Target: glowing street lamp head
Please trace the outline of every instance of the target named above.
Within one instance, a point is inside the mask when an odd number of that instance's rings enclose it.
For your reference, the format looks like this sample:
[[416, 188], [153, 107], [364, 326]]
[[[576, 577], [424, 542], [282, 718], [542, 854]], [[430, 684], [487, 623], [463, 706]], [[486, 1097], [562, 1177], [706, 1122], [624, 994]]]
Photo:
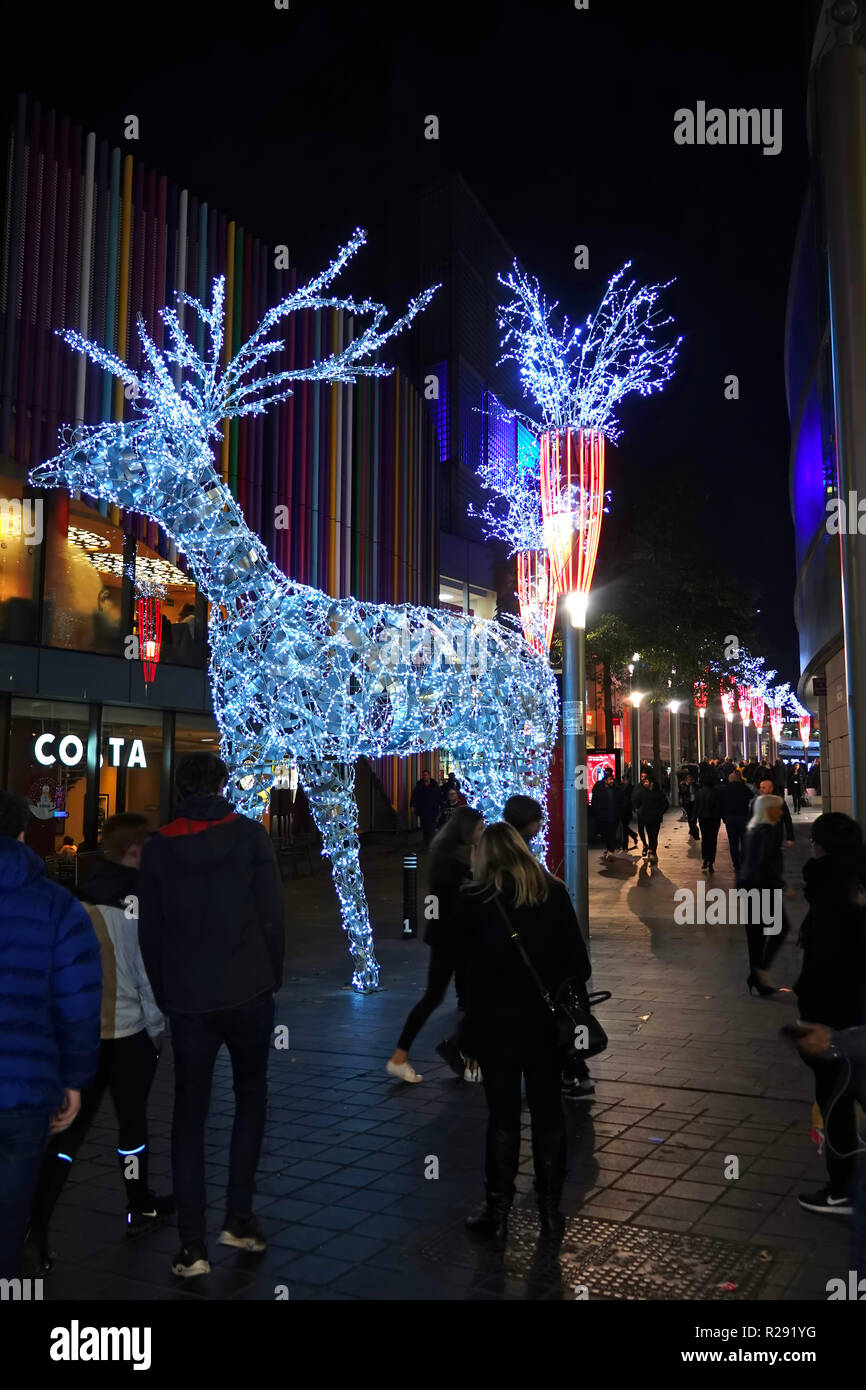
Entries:
[[668, 708], [673, 714], [677, 714], [682, 703], [680, 700], [672, 700], [668, 702]]
[[644, 692], [632, 692], [628, 698], [637, 709], [639, 707], [641, 702], [644, 697]]
[[573, 628], [585, 629], [588, 600], [588, 594], [581, 592], [568, 593], [566, 600], [568, 610]]

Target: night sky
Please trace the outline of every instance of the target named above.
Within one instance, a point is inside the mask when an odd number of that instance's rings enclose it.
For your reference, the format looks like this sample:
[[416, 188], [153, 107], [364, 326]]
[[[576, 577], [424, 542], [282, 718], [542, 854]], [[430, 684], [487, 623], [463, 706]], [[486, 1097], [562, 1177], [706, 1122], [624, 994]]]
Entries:
[[[671, 466], [692, 469], [706, 498], [705, 515], [682, 518], [761, 593], [762, 654], [794, 684], [798, 673], [793, 617], [794, 556], [788, 497], [789, 434], [783, 373], [785, 309], [792, 248], [808, 175], [805, 92], [817, 4], [812, 0], [712, 2], [591, 0], [585, 13], [568, 0], [381, 5], [291, 0], [288, 12], [261, 0], [219, 8], [159, 0], [145, 6], [29, 7], [16, 48], [13, 82], [28, 94], [126, 149], [272, 243], [286, 243], [302, 273], [319, 270], [356, 224], [385, 240], [385, 206], [447, 168], [461, 171], [523, 263], [576, 320], [594, 308], [610, 274], [630, 257], [641, 280], [675, 280], [667, 300], [684, 340], [676, 377], [663, 394], [627, 407], [612, 486], [614, 510], [627, 506], [653, 469]], [[709, 106], [783, 108], [783, 151], [766, 157], [759, 147], [680, 147], [673, 142], [674, 111], [703, 101]], [[398, 308], [382, 266], [360, 254], [362, 288]], [[141, 140], [123, 142], [123, 117], [140, 116]], [[423, 139], [424, 117], [433, 112], [440, 120], [439, 142]], [[589, 245], [590, 270], [573, 270], [573, 246]], [[724, 377], [739, 376], [740, 401], [724, 400]]]

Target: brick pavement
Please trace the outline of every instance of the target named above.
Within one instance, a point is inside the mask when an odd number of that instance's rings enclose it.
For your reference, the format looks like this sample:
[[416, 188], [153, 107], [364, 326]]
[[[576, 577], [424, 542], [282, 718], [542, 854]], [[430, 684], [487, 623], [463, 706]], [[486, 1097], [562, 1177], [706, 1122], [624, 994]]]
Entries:
[[[848, 1222], [802, 1213], [795, 1201], [797, 1190], [824, 1182], [824, 1169], [810, 1142], [809, 1074], [778, 1035], [779, 1024], [796, 1016], [792, 995], [750, 999], [745, 988], [746, 954], [742, 928], [674, 925], [673, 890], [698, 883], [701, 855], [672, 811], [661, 835], [658, 872], [649, 871], [634, 853], [602, 869], [596, 849], [590, 856], [593, 982], [615, 996], [599, 1012], [611, 1039], [609, 1051], [591, 1065], [598, 1084], [595, 1103], [569, 1103], [570, 1169], [564, 1204], [570, 1220], [561, 1259], [547, 1262], [536, 1252], [527, 1129], [512, 1238], [505, 1256], [480, 1251], [463, 1235], [462, 1218], [480, 1195], [485, 1109], [482, 1089], [455, 1080], [433, 1051], [455, 1019], [453, 995], [423, 1031], [411, 1056], [425, 1080], [414, 1088], [389, 1081], [383, 1070], [406, 1012], [423, 988], [428, 952], [421, 941], [401, 939], [400, 856], [391, 849], [369, 849], [363, 856], [377, 930], [383, 989], [364, 998], [345, 987], [349, 972], [328, 873], [286, 884], [292, 921], [287, 982], [278, 1001], [277, 1019], [290, 1027], [290, 1048], [271, 1057], [271, 1107], [256, 1205], [271, 1242], [263, 1257], [239, 1255], [216, 1245], [226, 1173], [232, 1083], [226, 1056], [218, 1060], [208, 1134], [212, 1275], [180, 1288], [168, 1269], [177, 1234], [168, 1228], [131, 1243], [123, 1238], [111, 1112], [102, 1109], [57, 1210], [53, 1243], [59, 1258], [45, 1285], [45, 1298], [162, 1300], [273, 1299], [282, 1285], [293, 1299], [553, 1299], [571, 1297], [577, 1280], [596, 1298], [824, 1298], [826, 1280], [848, 1271]], [[152, 1097], [152, 1170], [161, 1191], [169, 1186], [168, 1144], [172, 1083], [167, 1046]], [[808, 852], [805, 814], [790, 858], [789, 883], [799, 887], [798, 865]], [[788, 986], [796, 976], [798, 952], [789, 942], [778, 957], [777, 979]], [[723, 831], [714, 887], [734, 885]], [[796, 928], [804, 910], [798, 894], [787, 903]], [[725, 1164], [733, 1154], [739, 1162], [739, 1179], [725, 1179]], [[427, 1178], [433, 1156], [438, 1160], [439, 1178]], [[718, 1291], [727, 1279], [738, 1289]]]

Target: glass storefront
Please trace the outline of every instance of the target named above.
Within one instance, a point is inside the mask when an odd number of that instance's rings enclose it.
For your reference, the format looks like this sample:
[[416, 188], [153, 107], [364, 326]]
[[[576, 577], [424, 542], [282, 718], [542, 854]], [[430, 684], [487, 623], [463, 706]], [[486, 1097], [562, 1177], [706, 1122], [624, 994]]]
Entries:
[[86, 761], [89, 724], [89, 707], [83, 704], [14, 698], [11, 702], [11, 718], [7, 788], [28, 800], [31, 813], [24, 841], [41, 856], [53, 855], [68, 835], [78, 845], [84, 837], [84, 808], [87, 766]]
[[123, 532], [96, 509], [79, 500], [57, 497], [46, 505], [46, 546], [44, 600], [42, 641], [47, 645], [108, 655], [122, 655]]
[[161, 711], [104, 706], [102, 721], [102, 757], [99, 782], [100, 820], [121, 811], [132, 812], [145, 815], [153, 829], [159, 824], [163, 739], [163, 716]]
[[204, 642], [197, 616], [196, 599], [196, 586], [189, 577], [150, 547], [140, 540], [135, 545], [135, 575], [136, 593], [152, 591], [155, 587], [160, 593], [161, 620], [160, 625], [161, 640], [159, 662], [175, 665], [201, 666], [204, 660]]
[[32, 641], [38, 625], [39, 558], [44, 525], [44, 503], [23, 498], [23, 483], [5, 471], [6, 466], [0, 459], [0, 640], [13, 642]]

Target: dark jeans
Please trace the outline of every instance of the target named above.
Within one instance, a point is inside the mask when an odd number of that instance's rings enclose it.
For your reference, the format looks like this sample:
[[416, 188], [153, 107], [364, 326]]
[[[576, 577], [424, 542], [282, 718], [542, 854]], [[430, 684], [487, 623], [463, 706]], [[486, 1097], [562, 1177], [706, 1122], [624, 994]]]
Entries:
[[631, 813], [628, 817], [624, 816], [620, 820], [622, 843], [622, 847], [627, 850], [629, 843], [629, 838], [633, 837], [637, 843], [637, 837], [631, 827]]
[[421, 819], [421, 825], [422, 833], [425, 847], [429, 847], [432, 840], [436, 833], [436, 821], [434, 817], [433, 819]]
[[[808, 1064], [814, 1072], [815, 1097], [824, 1121], [825, 1144], [824, 1153], [832, 1197], [853, 1196], [859, 1143], [855, 1111], [855, 1090], [852, 1084], [852, 1069], [846, 1061], [810, 1059]], [[848, 1083], [831, 1106], [831, 1099], [847, 1075]], [[853, 1154], [851, 1158], [841, 1158], [841, 1154]]]
[[617, 822], [597, 822], [597, 829], [599, 836], [604, 840], [607, 852], [614, 853], [617, 846]]
[[866, 1278], [866, 1160], [861, 1155], [859, 1180], [856, 1194], [853, 1220], [852, 1245], [852, 1255], [853, 1267], [857, 1270], [858, 1278]]
[[714, 864], [717, 848], [717, 843], [720, 826], [720, 820], [699, 818], [701, 837], [702, 861], [708, 864]]
[[794, 811], [796, 815], [801, 810], [803, 799], [802, 794], [799, 790], [795, 789], [792, 792], [792, 798], [794, 806]]
[[[449, 949], [435, 945], [430, 948], [427, 985], [424, 995], [409, 1013], [397, 1043], [397, 1048], [408, 1052], [421, 1029], [429, 1017], [443, 1001], [452, 976], [455, 972], [455, 962], [453, 954]], [[458, 986], [458, 998], [461, 994], [459, 981], [455, 981]]]
[[44, 1110], [0, 1109], [0, 1278], [18, 1277], [22, 1243], [39, 1171], [40, 1160], [50, 1117]]
[[530, 1111], [532, 1146], [537, 1193], [540, 1199], [559, 1200], [565, 1175], [567, 1143], [561, 1096], [561, 1063], [557, 1046], [521, 1036], [519, 1032], [512, 1038], [478, 1041], [478, 1051], [489, 1112], [486, 1142], [485, 1178], [488, 1194], [513, 1198], [520, 1153], [521, 1123], [521, 1077], [525, 1077], [527, 1103]]
[[110, 1093], [118, 1121], [118, 1154], [128, 1208], [133, 1212], [145, 1209], [148, 1196], [148, 1166], [146, 1105], [158, 1062], [158, 1054], [147, 1032], [142, 1031], [122, 1039], [106, 1039], [101, 1042], [99, 1066], [93, 1083], [83, 1092], [79, 1114], [68, 1129], [50, 1138], [41, 1166], [30, 1223], [34, 1238], [45, 1242], [51, 1216], [71, 1168], [71, 1162], [88, 1132], [106, 1091]]
[[661, 821], [644, 821], [641, 827], [641, 839], [647, 846], [650, 854], [656, 854], [658, 846], [658, 841], [661, 825]]
[[739, 868], [742, 855], [742, 847], [748, 818], [745, 814], [726, 818], [725, 825], [728, 838], [729, 848], [732, 864], [735, 870]]
[[694, 803], [686, 804], [686, 813], [689, 826], [689, 832], [692, 838], [699, 839], [699, 833], [697, 825], [697, 811]]
[[231, 1061], [236, 1105], [230, 1148], [226, 1215], [251, 1216], [255, 1176], [265, 1127], [267, 1104], [267, 1066], [273, 1039], [274, 998], [270, 995], [249, 1005], [200, 1015], [170, 1014], [175, 1076], [175, 1092], [172, 1128], [172, 1166], [180, 1236], [184, 1244], [206, 1239], [205, 1124], [208, 1112], [214, 1063], [221, 1044], [226, 1044]]

